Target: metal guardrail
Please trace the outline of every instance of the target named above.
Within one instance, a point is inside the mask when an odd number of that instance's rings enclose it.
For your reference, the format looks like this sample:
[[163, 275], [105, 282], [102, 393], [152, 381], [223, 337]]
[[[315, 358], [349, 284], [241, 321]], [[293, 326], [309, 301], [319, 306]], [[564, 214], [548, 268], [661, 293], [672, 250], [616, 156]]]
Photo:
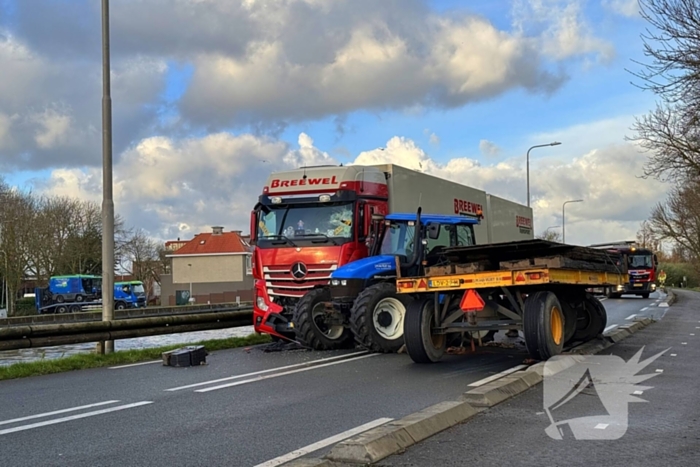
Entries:
[[[235, 302], [229, 303], [156, 307], [133, 308], [114, 311], [114, 319], [123, 319], [137, 317], [144, 317], [174, 315], [188, 314], [204, 312], [225, 311], [249, 309], [253, 307], [251, 302], [241, 302], [240, 305]], [[42, 314], [21, 316], [4, 318], [0, 319], [0, 329], [9, 326], [76, 322], [99, 321], [103, 318], [101, 310], [91, 310], [82, 312], [59, 314]]]
[[80, 322], [71, 322], [56, 324], [32, 324], [0, 327], [0, 351], [38, 347], [54, 346], [142, 337], [157, 335], [247, 326], [251, 326], [253, 322], [252, 306], [235, 308], [235, 310], [228, 309], [210, 312], [201, 311], [197, 313], [164, 315], [134, 318], [122, 318], [109, 321], [96, 320]]

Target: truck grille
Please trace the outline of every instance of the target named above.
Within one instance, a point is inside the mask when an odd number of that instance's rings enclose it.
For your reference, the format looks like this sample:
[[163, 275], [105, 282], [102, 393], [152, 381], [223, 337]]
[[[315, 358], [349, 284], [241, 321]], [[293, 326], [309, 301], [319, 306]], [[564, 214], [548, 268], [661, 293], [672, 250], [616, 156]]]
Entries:
[[629, 271], [630, 282], [644, 282], [649, 280], [650, 278], [650, 273], [646, 271]]
[[265, 282], [268, 295], [274, 296], [291, 297], [301, 297], [309, 290], [320, 285], [328, 285], [333, 270], [337, 269], [337, 265], [319, 264], [301, 264], [306, 267], [306, 273], [304, 277], [300, 279], [295, 278], [292, 274], [292, 269], [297, 263], [289, 265], [276, 265], [263, 268]]

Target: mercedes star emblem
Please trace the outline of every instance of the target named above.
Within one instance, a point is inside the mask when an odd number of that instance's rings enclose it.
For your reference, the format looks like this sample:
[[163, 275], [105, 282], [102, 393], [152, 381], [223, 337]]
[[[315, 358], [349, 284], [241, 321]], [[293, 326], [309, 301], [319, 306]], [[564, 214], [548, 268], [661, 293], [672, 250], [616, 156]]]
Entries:
[[301, 262], [296, 262], [298, 263], [293, 264], [291, 269], [291, 273], [294, 278], [297, 279], [302, 279], [306, 276], [307, 272], [307, 268], [305, 264]]

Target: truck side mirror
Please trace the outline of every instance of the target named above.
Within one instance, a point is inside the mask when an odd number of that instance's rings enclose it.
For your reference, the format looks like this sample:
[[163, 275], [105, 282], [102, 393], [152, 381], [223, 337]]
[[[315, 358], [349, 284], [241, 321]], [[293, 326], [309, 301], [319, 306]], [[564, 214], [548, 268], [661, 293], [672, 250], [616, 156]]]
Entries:
[[440, 224], [434, 223], [429, 223], [427, 226], [427, 235], [429, 239], [435, 240], [439, 237], [440, 229]]
[[384, 220], [384, 216], [381, 214], [379, 214], [373, 213], [371, 217], [372, 222], [380, 222]]

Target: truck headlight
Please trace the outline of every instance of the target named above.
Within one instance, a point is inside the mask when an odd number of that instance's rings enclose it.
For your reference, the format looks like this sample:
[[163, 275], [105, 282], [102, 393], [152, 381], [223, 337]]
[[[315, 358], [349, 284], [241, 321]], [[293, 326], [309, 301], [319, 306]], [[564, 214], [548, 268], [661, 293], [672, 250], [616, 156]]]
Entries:
[[622, 285], [617, 285], [617, 289], [618, 291], [623, 290], [624, 290], [624, 286]]
[[656, 284], [654, 283], [651, 284], [651, 289], [654, 290], [656, 289]]
[[256, 299], [256, 304], [258, 308], [264, 311], [266, 311], [268, 310], [268, 306], [265, 302], [264, 298], [260, 296], [259, 295]]
[[334, 286], [341, 286], [339, 285], [346, 286], [347, 284], [347, 280], [342, 280], [335, 279], [331, 280], [331, 285]]

